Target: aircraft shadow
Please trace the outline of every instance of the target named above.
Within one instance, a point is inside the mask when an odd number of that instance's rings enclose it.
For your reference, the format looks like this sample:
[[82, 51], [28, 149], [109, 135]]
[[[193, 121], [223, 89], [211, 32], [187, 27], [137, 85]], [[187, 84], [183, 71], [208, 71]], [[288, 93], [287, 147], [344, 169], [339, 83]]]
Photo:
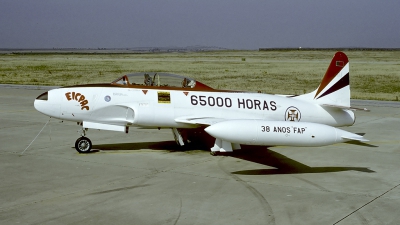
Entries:
[[255, 147], [257, 148], [248, 149], [241, 151], [237, 151], [230, 155], [232, 157], [272, 167], [275, 167], [270, 169], [265, 169], [245, 170], [232, 172], [233, 174], [248, 175], [265, 175], [288, 174], [316, 173], [340, 172], [343, 171], [350, 171], [350, 170], [369, 173], [373, 173], [374, 171], [364, 167], [311, 167], [301, 163], [281, 154], [271, 150], [266, 147]]
[[[237, 150], [231, 153], [220, 153], [220, 155], [231, 157], [248, 161], [275, 168], [267, 169], [244, 170], [232, 172], [233, 174], [246, 175], [265, 175], [288, 174], [315, 173], [324, 173], [333, 172], [350, 171], [350, 170], [369, 173], [373, 173], [374, 171], [364, 167], [311, 167], [294, 160], [286, 156], [271, 150], [266, 147], [260, 146], [242, 146], [242, 150]], [[98, 145], [93, 145], [93, 152], [104, 151], [131, 150], [133, 151], [145, 149], [169, 151], [171, 152], [184, 151], [209, 151], [209, 148], [203, 146], [193, 145], [182, 147], [177, 146], [174, 141], [164, 141], [160, 142], [149, 142], [127, 143], [104, 144]]]
[[93, 145], [93, 147], [92, 147], [94, 151], [100, 151], [98, 150], [105, 151], [128, 150], [141, 150], [146, 149], [157, 150], [178, 151], [179, 147], [176, 145], [175, 141], [164, 141], [160, 142], [148, 142], [128, 143], [121, 143], [109, 144]]
[[367, 143], [356, 141], [349, 141], [347, 142], [346, 143], [346, 144], [350, 144], [362, 146], [369, 147], [378, 147], [380, 146], [372, 145]]

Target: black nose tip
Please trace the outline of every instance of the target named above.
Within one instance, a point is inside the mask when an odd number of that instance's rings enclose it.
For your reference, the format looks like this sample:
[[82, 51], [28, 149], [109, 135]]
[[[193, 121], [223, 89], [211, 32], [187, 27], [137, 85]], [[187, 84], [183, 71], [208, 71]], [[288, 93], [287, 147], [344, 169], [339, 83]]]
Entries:
[[40, 95], [35, 99], [39, 100], [48, 100], [48, 92], [46, 92]]

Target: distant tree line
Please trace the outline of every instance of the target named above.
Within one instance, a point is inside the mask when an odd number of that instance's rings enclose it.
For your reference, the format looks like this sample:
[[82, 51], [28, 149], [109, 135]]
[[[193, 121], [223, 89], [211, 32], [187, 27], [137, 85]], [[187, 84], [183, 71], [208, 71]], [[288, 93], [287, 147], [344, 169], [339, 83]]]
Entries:
[[400, 49], [400, 48], [360, 48], [362, 47], [354, 48], [356, 47], [352, 48], [306, 48], [300, 47], [298, 48], [259, 48], [259, 51], [287, 51], [298, 50], [317, 51], [399, 51]]

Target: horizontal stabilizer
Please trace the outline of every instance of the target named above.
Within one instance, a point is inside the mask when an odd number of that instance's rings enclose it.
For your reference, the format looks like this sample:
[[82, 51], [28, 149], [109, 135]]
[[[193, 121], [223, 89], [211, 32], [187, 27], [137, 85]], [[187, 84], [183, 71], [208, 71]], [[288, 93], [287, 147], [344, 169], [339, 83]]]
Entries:
[[325, 104], [321, 104], [321, 106], [335, 108], [346, 109], [355, 111], [360, 110], [369, 112], [370, 110], [366, 108], [361, 108], [351, 107], [343, 106], [335, 105]]

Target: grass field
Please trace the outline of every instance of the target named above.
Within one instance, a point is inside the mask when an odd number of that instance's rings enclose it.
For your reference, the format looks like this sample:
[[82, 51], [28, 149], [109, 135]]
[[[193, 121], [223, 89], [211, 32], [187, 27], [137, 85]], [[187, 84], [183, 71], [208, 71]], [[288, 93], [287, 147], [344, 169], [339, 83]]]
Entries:
[[[335, 52], [331, 51], [225, 51], [202, 52], [130, 54], [0, 54], [0, 84], [11, 84], [53, 85], [60, 86], [91, 83], [108, 83], [121, 76], [128, 73], [149, 71], [174, 73], [192, 77], [214, 88], [251, 91], [260, 91], [264, 93], [283, 94], [301, 94], [312, 91], [317, 88]], [[346, 53], [350, 61], [350, 74], [352, 98], [357, 99], [390, 100], [394, 101], [400, 98], [400, 51], [347, 51]]]

